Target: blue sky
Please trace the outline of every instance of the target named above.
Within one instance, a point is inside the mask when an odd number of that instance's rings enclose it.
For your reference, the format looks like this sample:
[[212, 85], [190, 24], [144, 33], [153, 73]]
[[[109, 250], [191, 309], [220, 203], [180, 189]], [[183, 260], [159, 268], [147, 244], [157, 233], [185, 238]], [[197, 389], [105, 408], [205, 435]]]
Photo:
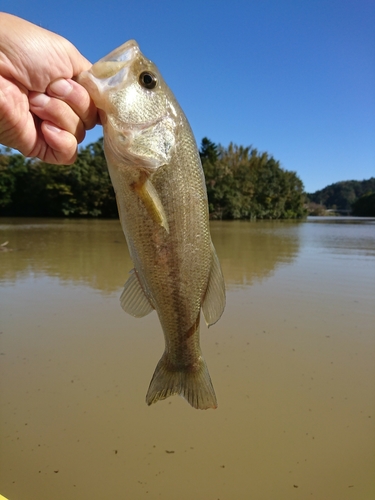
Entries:
[[[123, 0], [59, 1], [2, 0], [0, 8], [65, 36], [93, 63], [130, 38], [136, 39], [145, 55], [156, 63], [184, 110], [192, 126], [198, 145], [204, 136], [225, 146], [232, 142], [267, 152], [280, 162], [283, 168], [297, 172], [309, 193], [341, 180], [366, 179], [375, 175], [375, 0], [188, 0]], [[95, 141], [102, 135], [102, 129], [97, 127], [87, 134], [84, 144]]]

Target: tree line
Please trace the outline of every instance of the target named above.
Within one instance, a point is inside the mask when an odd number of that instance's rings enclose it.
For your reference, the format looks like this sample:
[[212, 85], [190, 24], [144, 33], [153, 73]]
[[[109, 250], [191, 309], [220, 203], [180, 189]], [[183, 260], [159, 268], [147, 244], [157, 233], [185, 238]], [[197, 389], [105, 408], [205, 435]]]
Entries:
[[205, 137], [201, 144], [200, 154], [205, 175], [210, 214], [212, 219], [282, 219], [301, 218], [306, 216], [304, 187], [302, 182], [295, 172], [282, 169], [280, 163], [266, 153], [259, 153], [256, 148], [239, 146], [232, 143], [226, 148], [212, 142]]
[[103, 148], [103, 139], [97, 141], [80, 150], [76, 162], [72, 165], [54, 165], [43, 162], [37, 159], [27, 159], [19, 154], [13, 154], [7, 149], [0, 154], [0, 215], [18, 216], [79, 217], [117, 217], [117, 210], [114, 193], [106, 165]]
[[351, 210], [353, 215], [362, 216], [375, 216], [375, 176], [369, 179], [361, 181], [354, 180], [342, 181], [329, 185], [322, 189], [312, 193], [307, 193], [307, 200], [317, 212], [324, 212], [325, 209]]
[[[115, 197], [106, 165], [103, 148], [103, 138], [80, 150], [76, 162], [72, 165], [51, 165], [36, 159], [28, 159], [5, 148], [0, 151], [0, 216], [92, 217], [118, 217]], [[265, 219], [300, 218], [306, 215], [304, 206], [305, 198], [303, 184], [296, 173], [282, 169], [278, 161], [266, 153], [259, 153], [255, 148], [239, 146], [231, 143], [228, 147], [216, 144], [204, 137], [201, 144], [200, 153], [206, 181], [210, 213], [212, 219]]]

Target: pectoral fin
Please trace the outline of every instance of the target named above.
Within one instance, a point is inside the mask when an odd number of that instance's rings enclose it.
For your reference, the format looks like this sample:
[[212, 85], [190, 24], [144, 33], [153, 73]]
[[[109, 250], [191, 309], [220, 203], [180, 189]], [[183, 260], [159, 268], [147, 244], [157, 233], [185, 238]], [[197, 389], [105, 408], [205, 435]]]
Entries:
[[202, 305], [202, 309], [207, 325], [210, 326], [217, 322], [220, 318], [224, 310], [226, 301], [225, 296], [225, 284], [220, 264], [215, 249], [211, 241], [212, 264], [207, 289]]
[[148, 213], [153, 221], [165, 228], [168, 234], [169, 232], [169, 227], [167, 218], [160, 198], [151, 181], [148, 179], [144, 182], [134, 183], [134, 189], [145, 206]]
[[148, 298], [145, 293], [140, 283], [137, 275], [135, 269], [130, 272], [130, 276], [125, 284], [124, 289], [120, 297], [120, 302], [123, 309], [129, 314], [133, 316], [138, 318], [143, 317], [150, 313], [154, 309]]

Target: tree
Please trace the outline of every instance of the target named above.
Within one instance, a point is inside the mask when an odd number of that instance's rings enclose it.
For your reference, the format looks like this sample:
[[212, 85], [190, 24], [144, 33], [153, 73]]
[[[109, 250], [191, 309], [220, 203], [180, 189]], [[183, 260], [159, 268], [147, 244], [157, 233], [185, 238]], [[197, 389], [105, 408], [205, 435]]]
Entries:
[[13, 203], [13, 199], [17, 190], [17, 180], [27, 172], [27, 161], [23, 155], [19, 154], [13, 154], [11, 148], [5, 148], [0, 151], [0, 209], [5, 216]]
[[64, 200], [62, 204], [62, 210], [65, 215], [117, 217], [117, 210], [115, 196], [111, 183], [104, 154], [103, 145], [103, 138], [81, 150], [74, 165], [70, 168], [68, 178], [71, 193], [69, 197]]
[[220, 145], [216, 145], [204, 137], [201, 147], [201, 156], [203, 168], [205, 173], [210, 212], [212, 218], [221, 219], [293, 218], [306, 216], [306, 212], [304, 208], [304, 193], [302, 181], [298, 178], [295, 172], [290, 172], [282, 169], [276, 160], [265, 153], [259, 154], [257, 150], [251, 147], [238, 146], [232, 143], [226, 148]]
[[375, 217], [375, 192], [368, 192], [353, 203], [352, 207], [352, 211], [353, 215], [357, 216], [370, 217]]
[[110, 181], [103, 150], [103, 142], [100, 138], [96, 143], [91, 144], [79, 152], [76, 162], [72, 165], [53, 165], [42, 162], [36, 159], [26, 159], [21, 155], [13, 155], [9, 153], [0, 155], [0, 215], [30, 216], [46, 216], [59, 217], [63, 216], [108, 217], [117, 217], [117, 210], [114, 192]]
[[[76, 162], [72, 165], [51, 165], [35, 159], [26, 159], [21, 155], [5, 151], [0, 153], [0, 215], [71, 217], [117, 217], [117, 210], [115, 196], [110, 180], [103, 150], [103, 138], [80, 150]], [[226, 148], [205, 138], [202, 141], [200, 154], [205, 175], [210, 214], [213, 219], [270, 219], [303, 217], [305, 213], [303, 206], [303, 184], [294, 172], [290, 172], [281, 168], [279, 162], [265, 153], [259, 153], [255, 148], [239, 146], [232, 143]]]
[[333, 209], [350, 210], [353, 203], [360, 197], [369, 192], [375, 192], [375, 177], [369, 178], [371, 179], [360, 181], [353, 180], [347, 181], [341, 181], [327, 186], [321, 190], [315, 191], [317, 192], [307, 194], [308, 201], [323, 205], [328, 209]]

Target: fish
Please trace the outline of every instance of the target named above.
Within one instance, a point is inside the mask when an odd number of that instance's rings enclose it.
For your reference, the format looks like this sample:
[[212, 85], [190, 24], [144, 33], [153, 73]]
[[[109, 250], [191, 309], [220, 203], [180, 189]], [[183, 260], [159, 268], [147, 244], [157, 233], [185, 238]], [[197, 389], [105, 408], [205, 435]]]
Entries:
[[164, 334], [165, 349], [152, 377], [145, 401], [150, 405], [173, 395], [181, 395], [193, 407], [199, 409], [217, 408], [217, 400], [208, 369], [200, 348], [200, 317], [202, 311], [208, 327], [219, 321], [225, 306], [225, 286], [222, 270], [210, 236], [208, 203], [204, 175], [196, 142], [191, 128], [183, 111], [155, 65], [143, 55], [136, 41], [130, 40], [111, 52], [78, 77], [77, 81], [86, 88], [98, 109], [103, 129], [104, 152], [110, 176], [115, 192], [120, 220], [134, 267], [130, 272], [120, 298], [122, 308], [132, 316], [140, 318], [156, 310]]

